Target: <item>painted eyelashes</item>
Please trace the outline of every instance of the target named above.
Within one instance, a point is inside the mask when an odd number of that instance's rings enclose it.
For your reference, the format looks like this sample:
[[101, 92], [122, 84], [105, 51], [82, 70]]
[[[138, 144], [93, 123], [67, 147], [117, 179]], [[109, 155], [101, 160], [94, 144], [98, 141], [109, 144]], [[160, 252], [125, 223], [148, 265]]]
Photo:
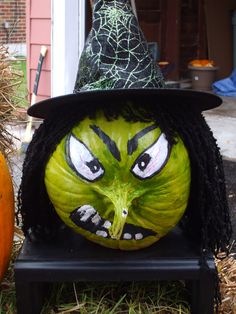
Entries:
[[[111, 227], [112, 223], [108, 220], [103, 219], [95, 209], [90, 205], [83, 205], [72, 212], [70, 216], [71, 220], [78, 226], [98, 236], [109, 239], [112, 239], [109, 234], [109, 228]], [[126, 223], [120, 240], [141, 240], [149, 236], [155, 236], [156, 234], [151, 230], [136, 226]]]
[[[86, 180], [90, 182], [93, 182], [103, 177], [105, 170], [99, 159], [94, 156], [87, 146], [72, 134], [67, 137], [66, 144], [66, 158], [69, 165], [81, 178]], [[170, 154], [170, 146], [168, 142], [164, 133], [162, 133], [156, 141], [149, 147], [141, 153], [135, 161], [130, 170], [133, 175], [142, 180], [146, 179], [151, 178], [155, 175], [160, 172], [167, 162]], [[113, 151], [113, 156], [119, 161], [120, 156], [118, 157]], [[113, 141], [110, 146], [115, 147]]]

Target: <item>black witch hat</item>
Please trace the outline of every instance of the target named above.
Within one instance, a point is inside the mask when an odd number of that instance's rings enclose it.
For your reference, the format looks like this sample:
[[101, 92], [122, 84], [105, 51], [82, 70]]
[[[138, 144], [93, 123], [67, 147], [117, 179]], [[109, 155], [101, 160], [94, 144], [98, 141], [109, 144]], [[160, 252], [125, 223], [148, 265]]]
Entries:
[[152, 59], [148, 49], [147, 43], [132, 10], [130, 0], [94, 0], [93, 21], [92, 29], [89, 35], [80, 60], [78, 73], [75, 86], [74, 93], [45, 100], [34, 105], [28, 110], [28, 114], [35, 117], [43, 118], [47, 118], [58, 113], [59, 110], [64, 109], [69, 110], [75, 107], [79, 109], [81, 104], [100, 103], [109, 105], [109, 103], [116, 101], [131, 101], [133, 102], [145, 100], [144, 103], [151, 102], [157, 104], [165, 104], [166, 106], [179, 105], [184, 102], [190, 108], [201, 111], [211, 109], [221, 104], [221, 99], [215, 95], [209, 93], [189, 90], [166, 88], [161, 71], [156, 63]]

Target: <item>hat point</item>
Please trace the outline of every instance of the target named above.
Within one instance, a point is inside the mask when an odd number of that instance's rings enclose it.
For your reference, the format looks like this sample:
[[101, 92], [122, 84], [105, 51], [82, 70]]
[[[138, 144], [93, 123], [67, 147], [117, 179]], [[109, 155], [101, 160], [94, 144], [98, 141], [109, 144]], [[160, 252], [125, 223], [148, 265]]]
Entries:
[[95, 0], [93, 8], [93, 20], [92, 27], [80, 59], [78, 72], [75, 87], [75, 92], [89, 90], [103, 89], [140, 88], [164, 88], [164, 83], [163, 76], [157, 64], [155, 64], [148, 49], [148, 46], [137, 20], [133, 12], [131, 4], [129, 0]]

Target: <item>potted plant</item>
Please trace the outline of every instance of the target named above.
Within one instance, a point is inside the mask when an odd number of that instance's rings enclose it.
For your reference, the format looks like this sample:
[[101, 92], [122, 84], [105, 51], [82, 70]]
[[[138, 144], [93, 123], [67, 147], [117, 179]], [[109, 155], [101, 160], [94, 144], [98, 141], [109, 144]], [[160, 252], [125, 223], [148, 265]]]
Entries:
[[214, 61], [206, 59], [195, 59], [197, 60], [193, 60], [189, 63], [188, 68], [190, 71], [191, 78], [192, 82], [192, 88], [196, 90], [201, 90], [208, 91], [212, 89], [211, 87], [216, 78], [216, 74], [218, 69], [219, 68], [215, 66]]

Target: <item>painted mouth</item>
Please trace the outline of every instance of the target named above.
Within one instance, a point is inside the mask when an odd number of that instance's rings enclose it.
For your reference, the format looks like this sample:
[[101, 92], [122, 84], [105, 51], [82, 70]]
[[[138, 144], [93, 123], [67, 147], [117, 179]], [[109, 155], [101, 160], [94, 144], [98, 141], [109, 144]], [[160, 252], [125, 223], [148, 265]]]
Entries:
[[[107, 239], [112, 239], [109, 233], [109, 229], [113, 223], [108, 220], [103, 219], [94, 208], [90, 205], [83, 205], [72, 212], [70, 215], [71, 220], [78, 226], [92, 233]], [[141, 240], [149, 236], [156, 236], [157, 234], [151, 230], [141, 227], [126, 223], [121, 236], [121, 240]]]

